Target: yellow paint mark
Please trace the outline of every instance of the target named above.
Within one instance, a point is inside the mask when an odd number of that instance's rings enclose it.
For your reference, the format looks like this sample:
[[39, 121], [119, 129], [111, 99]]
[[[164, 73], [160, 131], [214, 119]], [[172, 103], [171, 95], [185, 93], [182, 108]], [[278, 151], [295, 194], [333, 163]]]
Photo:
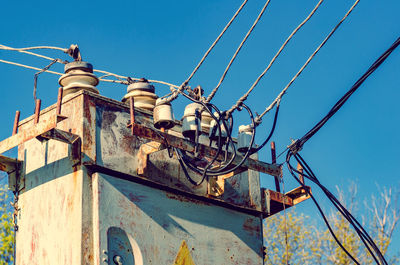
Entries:
[[173, 265], [195, 265], [195, 264], [190, 254], [190, 252], [187, 245], [185, 241], [183, 240], [177, 255], [175, 261]]

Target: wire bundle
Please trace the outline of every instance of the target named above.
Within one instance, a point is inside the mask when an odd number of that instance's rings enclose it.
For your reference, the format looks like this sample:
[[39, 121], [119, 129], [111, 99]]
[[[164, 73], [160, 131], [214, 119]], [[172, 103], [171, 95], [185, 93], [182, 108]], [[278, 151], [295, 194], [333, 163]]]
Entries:
[[[329, 190], [321, 184], [312, 170], [298, 152], [309, 139], [318, 132], [321, 128], [344, 104], [350, 97], [373, 72], [377, 69], [400, 44], [400, 37], [369, 67], [369, 68], [344, 95], [319, 122], [301, 138], [293, 143], [289, 148], [286, 158], [286, 162], [290, 173], [295, 179], [308, 193], [317, 207], [322, 216], [324, 221], [335, 240], [345, 253], [357, 264], [359, 263], [345, 248], [337, 238], [322, 210], [315, 198], [298, 178], [295, 173], [302, 174], [318, 186], [341, 214], [352, 226], [367, 249], [377, 264], [387, 264], [386, 260], [372, 239], [357, 220], [351, 214]], [[293, 156], [303, 168], [305, 170], [306, 174], [297, 171], [289, 162]]]

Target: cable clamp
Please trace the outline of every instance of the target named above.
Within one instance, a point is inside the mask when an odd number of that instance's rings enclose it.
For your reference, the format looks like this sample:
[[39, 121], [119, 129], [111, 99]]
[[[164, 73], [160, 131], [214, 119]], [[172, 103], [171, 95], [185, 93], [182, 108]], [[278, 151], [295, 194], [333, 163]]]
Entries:
[[80, 51], [78, 45], [71, 44], [70, 48], [65, 51], [65, 53], [69, 55], [76, 61], [81, 61], [82, 59]]
[[256, 117], [254, 118], [254, 122], [256, 126], [260, 125], [262, 122], [262, 117], [256, 112], [255, 111]]
[[288, 146], [287, 146], [291, 151], [294, 155], [295, 154], [302, 150], [302, 145], [300, 141], [301, 140], [296, 139], [296, 140], [291, 139], [292, 143]]

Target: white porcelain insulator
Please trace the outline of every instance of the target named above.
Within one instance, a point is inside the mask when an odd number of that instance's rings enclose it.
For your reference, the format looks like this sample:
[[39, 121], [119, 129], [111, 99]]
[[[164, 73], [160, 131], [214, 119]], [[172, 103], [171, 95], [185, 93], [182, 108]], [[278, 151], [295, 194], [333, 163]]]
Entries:
[[153, 111], [153, 117], [154, 127], [158, 129], [164, 128], [165, 129], [170, 129], [175, 126], [174, 118], [171, 104], [169, 103], [164, 103], [160, 100], [162, 99], [157, 99], [156, 104]]
[[[241, 125], [240, 127], [239, 125], [239, 130], [238, 139], [237, 150], [242, 153], [246, 153], [250, 145], [251, 140], [253, 133], [252, 135], [252, 130], [250, 125]], [[253, 143], [251, 150], [252, 152], [256, 147], [255, 143], [253, 141]]]
[[153, 111], [157, 98], [158, 98], [156, 94], [151, 92], [136, 90], [132, 90], [132, 91], [128, 93], [123, 97], [122, 102], [126, 102], [130, 97], [134, 97], [134, 107], [136, 108], [140, 108], [148, 110]]
[[[218, 125], [216, 120], [212, 119], [210, 126], [209, 138], [212, 140], [218, 140], [219, 136], [219, 132]], [[221, 120], [220, 124], [221, 136], [221, 138], [224, 140], [227, 136], [227, 131]], [[215, 112], [214, 115], [217, 118], [219, 118], [219, 116], [217, 112]]]
[[210, 129], [211, 127], [211, 123], [213, 120], [212, 116], [205, 110], [204, 110], [201, 115], [201, 125], [203, 129], [205, 128]]
[[63, 88], [63, 98], [68, 97], [73, 94], [81, 90], [84, 90], [99, 94], [99, 90], [95, 87], [99, 84], [99, 79], [93, 74], [79, 69], [75, 69], [69, 71], [63, 75], [59, 79], [59, 83]]

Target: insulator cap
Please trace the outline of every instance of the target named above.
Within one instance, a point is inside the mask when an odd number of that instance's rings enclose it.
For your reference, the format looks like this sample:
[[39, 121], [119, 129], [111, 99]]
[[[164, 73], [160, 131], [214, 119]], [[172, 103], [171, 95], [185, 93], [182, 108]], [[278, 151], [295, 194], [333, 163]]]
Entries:
[[[250, 145], [251, 139], [253, 134], [251, 125], [241, 125], [240, 127], [239, 125], [239, 130], [238, 139], [237, 150], [242, 153], [246, 153]], [[256, 148], [254, 141], [250, 151], [251, 152], [253, 152]]]
[[149, 83], [147, 79], [143, 78], [131, 84], [127, 87], [127, 94], [123, 97], [122, 102], [126, 102], [130, 97], [134, 97], [134, 106], [138, 108], [146, 109], [152, 111], [154, 109], [157, 97], [154, 86], [150, 83]]
[[200, 112], [203, 106], [200, 104], [196, 103], [192, 103], [187, 105], [184, 111], [184, 115], [182, 119], [182, 132], [183, 136], [190, 139], [194, 139], [196, 131], [198, 130], [200, 134], [201, 132], [201, 119], [197, 117], [196, 116], [196, 109], [199, 113]]
[[127, 91], [128, 93], [134, 90], [146, 91], [148, 92], [155, 93], [155, 87], [144, 78], [141, 78], [140, 80], [133, 83], [129, 85], [128, 84]]
[[71, 94], [73, 94], [81, 90], [85, 90], [94, 93], [99, 94], [99, 90], [95, 87], [99, 84], [99, 80], [96, 75], [93, 74], [93, 66], [89, 63], [81, 61], [75, 61], [65, 65], [65, 74], [59, 78], [59, 83], [63, 88], [63, 98]]
[[[218, 140], [219, 136], [219, 133], [218, 124], [216, 120], [212, 119], [210, 126], [209, 138], [212, 140]], [[222, 121], [220, 124], [221, 136], [221, 138], [224, 142], [227, 136], [227, 130]], [[214, 116], [218, 119], [219, 118], [219, 114], [216, 112], [214, 112]]]
[[79, 61], [74, 61], [69, 63], [64, 66], [64, 72], [66, 73], [72, 70], [81, 70], [87, 72], [93, 73], [93, 68], [92, 64], [88, 63], [89, 62]]
[[156, 99], [156, 104], [153, 111], [153, 115], [154, 127], [158, 129], [164, 128], [165, 129], [170, 129], [174, 127], [175, 125], [173, 113], [171, 104], [160, 98]]

